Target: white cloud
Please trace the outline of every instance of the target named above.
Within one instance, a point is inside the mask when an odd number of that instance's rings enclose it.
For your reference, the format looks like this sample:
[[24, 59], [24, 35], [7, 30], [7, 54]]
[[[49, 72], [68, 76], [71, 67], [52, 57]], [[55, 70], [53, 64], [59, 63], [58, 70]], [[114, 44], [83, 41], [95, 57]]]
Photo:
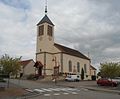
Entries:
[[[2, 41], [0, 43], [1, 46], [0, 47], [1, 54], [8, 53], [8, 54], [17, 55], [19, 54], [20, 56], [24, 56], [25, 52], [26, 54], [26, 50], [28, 50], [27, 53], [30, 50], [32, 50], [32, 52], [36, 51], [35, 50], [35, 49], [30, 48], [36, 45], [34, 44], [33, 46], [33, 43], [31, 44], [30, 40], [33, 41], [35, 37], [32, 36], [35, 35], [31, 32], [33, 32], [31, 26], [32, 28], [31, 24], [27, 23], [27, 18], [25, 18], [27, 13], [27, 12], [22, 11], [19, 9], [14, 8], [10, 6], [5, 5], [1, 3], [0, 2], [0, 7], [3, 9], [0, 9], [1, 14], [0, 19], [0, 28], [1, 26], [0, 32]], [[25, 55], [25, 58], [26, 57], [30, 57], [30, 55]], [[33, 56], [33, 52], [32, 54]]]
[[[73, 48], [75, 48], [82, 52], [86, 54], [89, 52], [92, 59], [93, 64], [97, 65], [97, 67], [100, 62], [109, 61], [117, 61], [120, 59], [119, 55], [120, 53], [119, 49], [120, 43], [119, 45], [120, 39], [120, 33], [119, 35], [120, 29], [119, 27], [120, 23], [120, 6], [118, 5], [120, 1], [116, 0], [103, 0], [68, 0], [70, 1], [62, 0], [49, 0], [48, 3], [48, 15], [49, 17], [55, 25], [55, 41]], [[25, 6], [19, 5], [19, 7], [13, 6], [15, 3], [14, 1], [12, 5], [4, 3], [0, 2], [0, 14], [1, 12], [0, 19], [0, 55], [7, 53], [14, 56], [23, 56], [23, 58], [35, 58], [35, 54], [36, 46], [35, 48], [36, 40], [36, 25], [41, 19], [44, 15], [44, 0], [31, 0], [24, 2], [24, 0], [22, 0], [21, 4], [25, 4]], [[28, 9], [24, 9], [27, 5]], [[19, 2], [18, 0], [17, 3]]]

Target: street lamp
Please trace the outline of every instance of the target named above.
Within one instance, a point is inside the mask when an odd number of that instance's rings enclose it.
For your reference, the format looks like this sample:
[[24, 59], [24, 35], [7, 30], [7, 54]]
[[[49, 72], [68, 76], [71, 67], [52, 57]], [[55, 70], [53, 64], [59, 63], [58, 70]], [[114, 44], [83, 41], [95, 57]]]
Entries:
[[59, 66], [57, 66], [57, 60], [55, 55], [54, 58], [51, 60], [55, 62], [55, 66], [53, 67], [54, 71], [53, 78], [54, 76], [55, 85], [57, 83], [57, 79], [59, 72]]
[[55, 62], [55, 68], [57, 65], [56, 56], [54, 56], [52, 60], [53, 61]]

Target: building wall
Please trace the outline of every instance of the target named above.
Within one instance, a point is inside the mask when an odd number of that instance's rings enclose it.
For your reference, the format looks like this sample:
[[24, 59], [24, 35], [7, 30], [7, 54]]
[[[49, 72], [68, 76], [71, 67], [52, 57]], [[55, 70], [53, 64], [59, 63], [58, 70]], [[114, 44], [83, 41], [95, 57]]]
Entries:
[[53, 66], [54, 68], [53, 59], [53, 54], [49, 53], [47, 53], [46, 56], [46, 73], [50, 75], [54, 74], [53, 73]]
[[90, 75], [92, 76], [96, 76], [96, 70], [95, 70], [91, 68], [90, 69]]
[[[54, 49], [50, 52], [42, 52], [38, 54], [36, 54], [36, 61], [39, 61], [45, 66], [46, 74], [52, 75], [54, 71], [53, 69], [55, 65], [55, 56], [56, 58], [56, 63], [57, 67], [59, 65], [61, 65], [61, 61], [60, 58], [61, 60], [60, 55], [60, 50], [59, 50], [55, 47], [53, 46]], [[43, 73], [44, 75], [44, 70]]]
[[[48, 75], [52, 75], [54, 71], [54, 69], [53, 69], [55, 65], [55, 63], [57, 66], [61, 66], [59, 68], [59, 72], [66, 73], [73, 73], [80, 74], [81, 74], [81, 69], [83, 68], [84, 70], [84, 64], [86, 64], [86, 67], [87, 73], [85, 73], [85, 77], [84, 76], [85, 80], [91, 79], [90, 70], [90, 61], [86, 59], [78, 58], [80, 57], [72, 56], [67, 54], [63, 54], [63, 55], [62, 57], [61, 55], [62, 53], [59, 52], [54, 54], [50, 53], [46, 53], [46, 60], [43, 59], [44, 55], [45, 54], [39, 54], [37, 60], [42, 62], [43, 65], [45, 60], [46, 62], [46, 74]], [[69, 72], [69, 65], [68, 63], [71, 59], [72, 65], [72, 72]], [[81, 63], [80, 64], [80, 72], [78, 73], [77, 70], [77, 62]], [[73, 71], [73, 70], [75, 66], [76, 72]], [[55, 57], [56, 59], [56, 63], [55, 62]], [[86, 76], [87, 74], [88, 76], [87, 78]], [[54, 58], [54, 62], [53, 60]]]
[[[37, 28], [37, 44], [36, 48], [37, 46], [36, 51], [37, 53], [42, 52], [51, 52], [55, 49], [53, 48], [54, 42], [54, 34], [53, 32], [53, 36], [52, 37], [48, 35], [47, 34], [47, 29], [48, 25], [49, 25], [54, 28], [53, 29], [55, 28], [53, 26], [47, 23], [43, 23], [45, 24], [42, 24], [39, 26], [43, 25], [44, 25], [44, 34], [40, 36], [38, 35], [39, 31], [39, 27], [38, 25]], [[53, 31], [54, 32], [54, 29]]]
[[[37, 26], [37, 44], [36, 53], [37, 51], [36, 57], [36, 61], [42, 61], [40, 62], [44, 65], [43, 68], [43, 75], [44, 73], [44, 68], [45, 70], [47, 75], [52, 75], [54, 73], [54, 69], [53, 69], [55, 65], [60, 66], [59, 68], [59, 72], [66, 73], [64, 72], [69, 73], [68, 64], [69, 60], [71, 60], [72, 64], [72, 70], [73, 68], [77, 69], [77, 62], [81, 63], [80, 64], [80, 73], [78, 74], [82, 74], [81, 73], [82, 66], [84, 70], [84, 64], [86, 64], [86, 67], [87, 73], [85, 73], [85, 79], [87, 79], [86, 76], [87, 74], [89, 77], [90, 73], [90, 61], [88, 60], [73, 56], [66, 54], [61, 53], [61, 51], [57, 48], [54, 46], [54, 33], [53, 34], [53, 35], [51, 38], [48, 34], [47, 36], [47, 26], [51, 24], [45, 23], [40, 25], [44, 25], [44, 35], [40, 36], [38, 34], [39, 28], [38, 30], [39, 26]], [[54, 27], [54, 26], [51, 27], [54, 29]], [[73, 73], [73, 69], [72, 72], [70, 73]], [[55, 31], [53, 30], [53, 32]]]
[[31, 62], [27, 64], [24, 68], [24, 72], [23, 75], [35, 74], [35, 70], [34, 65], [35, 64], [32, 60]]
[[40, 54], [36, 54], [36, 61], [40, 61], [44, 66], [44, 58], [45, 54], [43, 53], [38, 53]]
[[[84, 76], [85, 80], [90, 79], [89, 74], [90, 76], [90, 61], [88, 60], [77, 57], [66, 54], [63, 54], [63, 71], [66, 73], [75, 73], [73, 72], [74, 66], [76, 70], [76, 74], [77, 74], [81, 74], [81, 69], [83, 68], [84, 70], [84, 64], [86, 64], [86, 67], [87, 73], [85, 73], [85, 77]], [[71, 61], [72, 63], [72, 72], [69, 72], [69, 63], [67, 62]], [[80, 64], [80, 72], [78, 73], [77, 70], [77, 62], [81, 63]], [[87, 78], [86, 76], [87, 74], [88, 76]]]
[[[47, 52], [46, 53], [42, 53], [37, 55], [37, 61], [41, 61], [42, 64], [44, 65], [45, 69], [47, 75], [52, 75], [53, 74], [53, 69], [55, 65], [55, 61], [54, 61], [56, 56], [53, 53], [47, 53]], [[43, 74], [44, 74], [44, 70], [43, 70]], [[58, 58], [56, 58], [57, 60]], [[58, 63], [57, 64], [58, 64]], [[44, 69], [44, 68], [43, 68]]]

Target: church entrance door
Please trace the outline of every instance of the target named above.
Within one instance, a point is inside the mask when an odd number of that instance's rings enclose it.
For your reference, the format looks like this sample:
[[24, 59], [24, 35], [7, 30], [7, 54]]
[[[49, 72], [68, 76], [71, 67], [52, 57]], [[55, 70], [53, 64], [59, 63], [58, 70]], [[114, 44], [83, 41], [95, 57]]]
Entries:
[[36, 67], [37, 72], [38, 76], [42, 76], [42, 72], [43, 66], [41, 62], [39, 61], [37, 61], [34, 66], [35, 67]]
[[38, 75], [41, 76], [42, 76], [42, 67], [39, 67], [38, 70]]

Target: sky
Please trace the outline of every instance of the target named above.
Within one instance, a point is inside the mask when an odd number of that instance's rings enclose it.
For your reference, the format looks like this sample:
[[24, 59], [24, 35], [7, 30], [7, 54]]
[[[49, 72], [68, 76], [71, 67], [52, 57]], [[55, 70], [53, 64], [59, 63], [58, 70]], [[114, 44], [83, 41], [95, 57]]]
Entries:
[[[88, 52], [90, 57], [93, 65], [94, 66], [98, 68], [100, 63], [109, 62], [119, 62], [120, 60], [120, 8], [119, 3], [120, 5], [120, 0], [48, 0], [48, 16], [54, 24], [55, 26], [55, 31], [54, 29], [55, 37], [55, 42], [77, 50], [88, 56]], [[36, 47], [36, 38], [37, 32], [36, 25], [44, 16], [45, 0], [0, 0], [0, 56], [6, 54], [17, 57], [22, 56], [22, 59], [35, 59]]]

